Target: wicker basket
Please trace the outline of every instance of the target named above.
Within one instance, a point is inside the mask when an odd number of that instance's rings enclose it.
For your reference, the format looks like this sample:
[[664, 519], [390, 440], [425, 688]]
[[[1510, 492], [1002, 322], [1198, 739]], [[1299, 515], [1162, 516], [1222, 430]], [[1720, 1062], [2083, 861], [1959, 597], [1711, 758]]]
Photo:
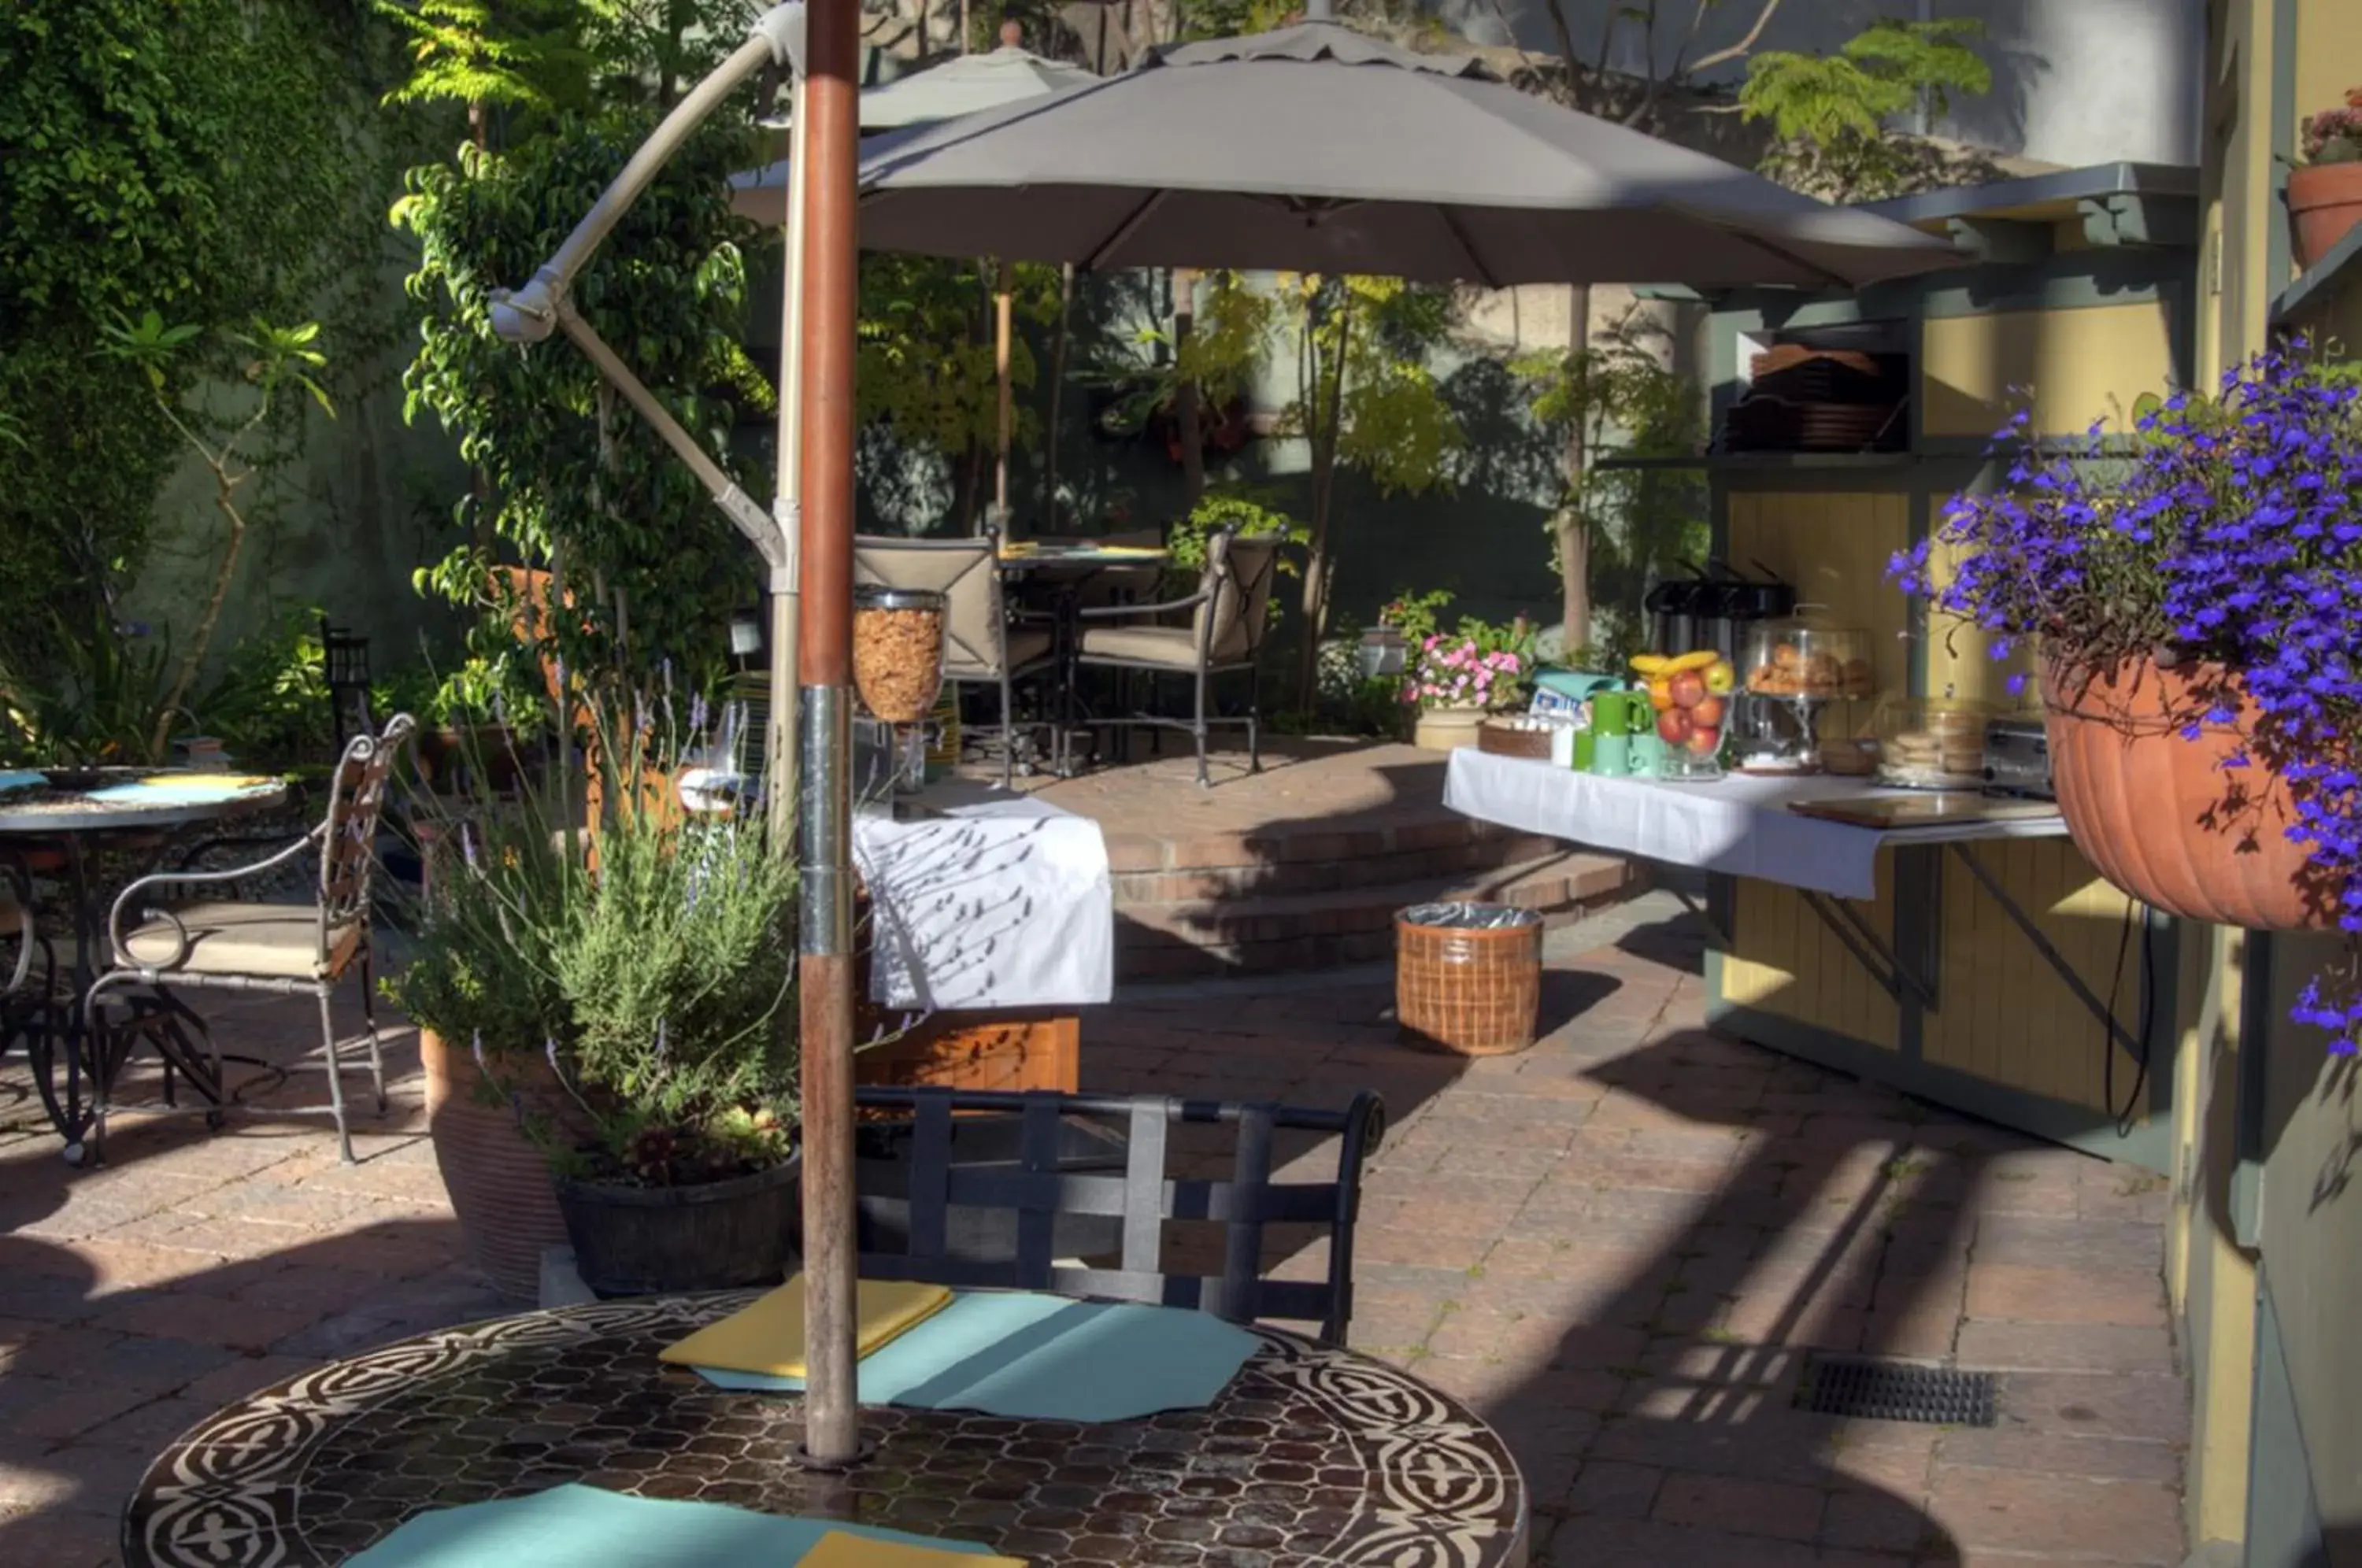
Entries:
[[1478, 747], [1483, 752], [1537, 760], [1549, 760], [1551, 755], [1551, 732], [1546, 729], [1518, 728], [1500, 721], [1487, 720], [1478, 726]]
[[1406, 1043], [1472, 1057], [1512, 1054], [1531, 1046], [1535, 1038], [1540, 996], [1542, 922], [1534, 912], [1496, 905], [1452, 904], [1420, 906], [1397, 914], [1397, 1026]]

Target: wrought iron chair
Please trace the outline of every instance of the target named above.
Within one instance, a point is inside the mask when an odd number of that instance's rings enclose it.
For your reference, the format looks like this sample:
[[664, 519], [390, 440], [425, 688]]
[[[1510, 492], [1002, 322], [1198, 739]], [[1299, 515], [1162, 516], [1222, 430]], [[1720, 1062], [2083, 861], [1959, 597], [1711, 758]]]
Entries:
[[[877, 1087], [855, 1091], [861, 1108], [908, 1114], [910, 1121], [864, 1125], [855, 1175], [866, 1238], [859, 1266], [864, 1278], [920, 1280], [949, 1286], [1041, 1289], [1198, 1309], [1240, 1322], [1268, 1319], [1316, 1324], [1324, 1342], [1343, 1342], [1352, 1307], [1352, 1245], [1363, 1164], [1384, 1135], [1383, 1100], [1363, 1090], [1343, 1111], [1164, 1098]], [[1277, 1224], [1321, 1226], [1330, 1244], [1324, 1277], [1317, 1281], [1264, 1277], [1264, 1228]], [[1168, 1172], [1169, 1133], [1186, 1124], [1223, 1124], [1234, 1130], [1228, 1179], [1176, 1178]], [[1293, 1131], [1338, 1137], [1337, 1176], [1322, 1182], [1274, 1182], [1275, 1135]], [[1166, 1221], [1209, 1221], [1222, 1228], [1223, 1263], [1214, 1275], [1166, 1272]], [[1058, 1254], [1098, 1231], [1117, 1255], [1112, 1269], [1059, 1263]], [[977, 1211], [1014, 1212], [992, 1240], [1014, 1245], [978, 1243]], [[876, 1250], [886, 1231], [900, 1231], [900, 1250]], [[993, 1157], [1007, 1142], [1013, 1118], [1014, 1158]], [[1077, 1158], [1076, 1123], [1086, 1125], [1086, 1151]]]
[[37, 927], [32, 880], [24, 867], [13, 858], [0, 857], [0, 954], [5, 954], [8, 944], [15, 944], [15, 958], [6, 962], [5, 977], [0, 977], [0, 1054], [35, 1024], [53, 998], [57, 972], [55, 946]]
[[941, 592], [946, 597], [944, 673], [945, 682], [997, 685], [999, 697], [999, 743], [1003, 786], [1013, 781], [1015, 757], [1013, 690], [1015, 680], [1054, 669], [1054, 635], [1049, 628], [1011, 624], [1004, 600], [996, 533], [988, 529], [977, 536], [956, 538], [857, 537], [854, 544], [855, 582]]
[[[190, 850], [182, 868], [144, 877], [126, 887], [114, 904], [106, 933], [113, 966], [94, 982], [83, 1003], [90, 1039], [99, 1038], [103, 999], [132, 987], [146, 987], [149, 1000], [204, 1033], [214, 1085], [220, 1084], [220, 1056], [204, 1020], [173, 994], [182, 988], [315, 996], [319, 1009], [330, 1098], [327, 1106], [295, 1108], [292, 1113], [332, 1115], [344, 1164], [354, 1164], [342, 1082], [342, 1061], [331, 1015], [331, 997], [347, 973], [359, 972], [376, 1110], [386, 1110], [382, 1059], [374, 1014], [370, 920], [377, 833], [392, 767], [414, 728], [410, 715], [400, 714], [378, 735], [358, 734], [346, 745], [332, 778], [327, 811], [320, 825], [259, 861], [217, 871], [186, 868], [208, 851], [280, 842], [276, 840], [215, 840]], [[240, 884], [297, 862], [309, 852], [318, 855], [317, 896], [309, 905], [246, 901], [236, 896]], [[102, 1148], [116, 1061], [98, 1076], [92, 1135], [94, 1154]], [[204, 898], [212, 889], [227, 889], [230, 898]]]
[[[1195, 701], [1191, 717], [1184, 721], [1140, 712], [1127, 717], [1090, 720], [1095, 728], [1137, 726], [1185, 730], [1192, 735], [1197, 751], [1197, 783], [1208, 788], [1208, 734], [1213, 723], [1244, 723], [1252, 771], [1260, 772], [1260, 655], [1269, 623], [1268, 605], [1282, 544], [1275, 539], [1241, 537], [1226, 530], [1207, 538], [1207, 563], [1197, 591], [1184, 598], [1160, 603], [1083, 610], [1076, 657], [1079, 666], [1193, 678]], [[1243, 718], [1209, 715], [1209, 689], [1216, 676], [1242, 671], [1250, 677], [1248, 709]], [[1162, 617], [1185, 610], [1192, 612], [1187, 624], [1166, 624]]]

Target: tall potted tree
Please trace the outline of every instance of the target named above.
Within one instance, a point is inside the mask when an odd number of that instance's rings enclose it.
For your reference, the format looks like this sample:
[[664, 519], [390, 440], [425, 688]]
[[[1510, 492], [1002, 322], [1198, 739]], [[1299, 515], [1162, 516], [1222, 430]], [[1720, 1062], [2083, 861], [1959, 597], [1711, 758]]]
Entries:
[[[1896, 558], [1896, 577], [1937, 610], [1990, 632], [1997, 657], [2033, 644], [2059, 805], [2077, 844], [2105, 878], [2158, 908], [2190, 917], [2262, 929], [2336, 929], [2362, 936], [2362, 387], [2351, 371], [2315, 361], [2302, 344], [2260, 356], [2226, 378], [2218, 395], [2179, 392], [2141, 411], [2128, 442], [2110, 443], [2095, 425], [2089, 445], [2066, 452], [2036, 444], [2022, 414], [2002, 435], [2014, 452], [2003, 490], [1955, 496], [1931, 539]], [[2299, 1016], [2332, 1030], [2341, 1050], [2352, 1050], [2362, 1018], [2351, 969], [2315, 978]]]

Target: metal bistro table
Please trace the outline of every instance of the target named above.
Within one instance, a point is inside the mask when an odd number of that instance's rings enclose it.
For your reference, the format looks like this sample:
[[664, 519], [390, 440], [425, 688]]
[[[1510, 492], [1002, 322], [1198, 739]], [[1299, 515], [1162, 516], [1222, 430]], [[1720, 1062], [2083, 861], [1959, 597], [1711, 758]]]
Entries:
[[1527, 1489], [1504, 1441], [1457, 1402], [1388, 1364], [1274, 1330], [1211, 1408], [1102, 1426], [899, 1408], [863, 1411], [876, 1456], [847, 1474], [814, 1474], [790, 1463], [802, 1440], [800, 1398], [724, 1391], [657, 1360], [659, 1349], [754, 1298], [751, 1291], [552, 1309], [417, 1337], [303, 1375], [221, 1411], [171, 1445], [152, 1464], [125, 1514], [121, 1550], [128, 1568], [305, 1568], [343, 1562], [417, 1513], [576, 1482], [647, 1496], [705, 1500], [784, 1515], [822, 1517], [979, 1543], [1042, 1568], [1153, 1562], [1171, 1567], [1518, 1568], [1527, 1562]]
[[1005, 583], [1023, 586], [1038, 602], [1045, 602], [1054, 622], [1054, 646], [1061, 706], [1053, 766], [1059, 778], [1073, 776], [1071, 736], [1090, 713], [1079, 691], [1080, 615], [1086, 592], [1095, 584], [1123, 581], [1141, 573], [1160, 572], [1170, 561], [1170, 550], [1142, 547], [1110, 547], [1084, 544], [1029, 544], [1003, 545], [999, 564]]
[[[140, 1033], [148, 1033], [169, 1066], [218, 1108], [224, 1092], [209, 1056], [197, 1049], [170, 1010], [147, 1016], [94, 1043], [88, 1040], [81, 1000], [109, 957], [108, 910], [95, 905], [88, 878], [92, 855], [127, 834], [164, 833], [251, 813], [284, 803], [288, 788], [279, 779], [215, 790], [207, 785], [224, 776], [195, 770], [110, 768], [49, 771], [48, 782], [0, 792], [0, 855], [25, 857], [50, 849], [62, 856], [73, 920], [69, 994], [45, 998], [28, 1036], [34, 1074], [46, 1113], [63, 1141], [68, 1163], [80, 1165], [95, 1110], [84, 1092], [84, 1068], [111, 1078]], [[164, 781], [143, 801], [141, 780]], [[61, 1094], [57, 1071], [61, 1052], [65, 1069]]]

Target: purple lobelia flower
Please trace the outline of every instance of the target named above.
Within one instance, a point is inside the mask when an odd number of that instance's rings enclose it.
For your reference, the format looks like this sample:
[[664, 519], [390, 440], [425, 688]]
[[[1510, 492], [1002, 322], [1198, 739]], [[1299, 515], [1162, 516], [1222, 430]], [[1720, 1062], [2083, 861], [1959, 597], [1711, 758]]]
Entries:
[[[2110, 442], [2095, 425], [2086, 439], [2056, 446], [2036, 440], [2023, 412], [1997, 435], [1994, 455], [2007, 462], [2003, 487], [1953, 497], [1932, 536], [1893, 558], [1889, 575], [1907, 591], [1993, 635], [1996, 657], [2030, 635], [2073, 661], [2100, 667], [2147, 655], [2213, 663], [2239, 671], [2258, 716], [2247, 741], [2287, 781], [2296, 819], [2288, 833], [2333, 885], [2348, 955], [2309, 983], [2291, 1016], [2331, 1033], [2334, 1052], [2352, 1055], [2362, 1043], [2362, 376], [2317, 360], [2301, 339], [2227, 372], [2215, 396], [2180, 392], [2140, 412], [2130, 437]], [[2220, 706], [2192, 719], [2186, 733], [2235, 717]], [[1939, 553], [1952, 569], [1941, 580], [1934, 569]]]

